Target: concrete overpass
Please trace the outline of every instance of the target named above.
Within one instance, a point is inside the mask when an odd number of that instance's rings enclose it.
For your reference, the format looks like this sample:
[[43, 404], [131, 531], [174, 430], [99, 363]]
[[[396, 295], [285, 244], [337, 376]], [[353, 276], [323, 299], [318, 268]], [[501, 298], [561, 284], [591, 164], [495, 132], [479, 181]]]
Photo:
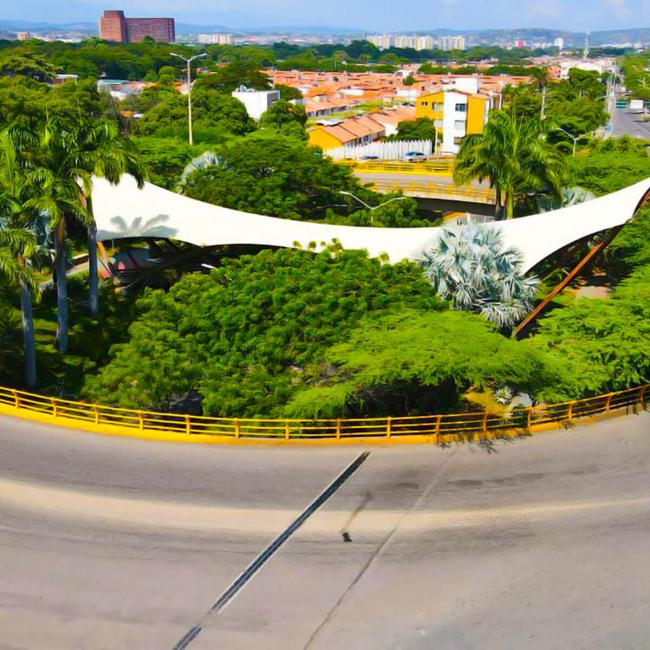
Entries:
[[650, 415], [643, 414], [497, 445], [492, 452], [466, 446], [373, 448], [366, 462], [217, 615], [207, 613], [217, 597], [290, 521], [362, 450], [357, 448], [291, 449], [230, 448], [155, 443], [85, 434], [3, 417], [0, 427], [0, 563], [1, 569], [0, 646], [7, 649], [90, 650], [170, 649], [201, 620], [202, 633], [187, 645], [192, 650], [223, 648], [234, 650], [428, 649], [453, 650], [476, 648], [645, 648], [650, 634], [650, 556], [647, 549], [650, 532]]

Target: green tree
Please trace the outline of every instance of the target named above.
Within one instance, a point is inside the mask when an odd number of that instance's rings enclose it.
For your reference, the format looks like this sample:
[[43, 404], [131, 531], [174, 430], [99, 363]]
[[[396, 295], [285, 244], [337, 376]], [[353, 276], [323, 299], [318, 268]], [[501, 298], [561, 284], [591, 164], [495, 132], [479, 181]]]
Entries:
[[55, 121], [47, 124], [41, 132], [37, 160], [49, 172], [44, 175], [41, 200], [43, 208], [49, 215], [50, 223], [54, 236], [55, 253], [53, 273], [57, 291], [57, 329], [56, 342], [59, 352], [66, 353], [68, 346], [68, 315], [67, 292], [66, 244], [69, 223], [74, 221], [86, 229], [92, 225], [93, 220], [83, 200], [83, 193], [78, 182], [89, 176], [81, 159], [79, 149], [80, 129], [70, 130]]
[[516, 342], [497, 333], [491, 325], [476, 315], [451, 311], [429, 312], [408, 309], [397, 314], [371, 313], [341, 342], [328, 349], [309, 374], [304, 389], [294, 394], [286, 409], [290, 417], [361, 417], [395, 415], [417, 415], [469, 408], [462, 400], [462, 394], [469, 390], [492, 390], [505, 385], [517, 391], [528, 391], [533, 393], [553, 380], [556, 371], [541, 352], [533, 349], [525, 342]]
[[573, 370], [559, 383], [548, 386], [543, 395], [546, 399], [556, 399], [597, 394], [612, 390], [618, 390], [650, 381], [650, 264], [641, 267], [622, 283], [608, 300], [583, 298], [566, 308], [554, 311], [540, 321], [538, 334], [530, 341], [534, 347], [560, 360]]
[[328, 207], [342, 204], [341, 191], [354, 191], [359, 185], [348, 169], [322, 157], [316, 149], [307, 147], [301, 141], [272, 133], [259, 132], [240, 139], [230, 141], [217, 148], [220, 164], [195, 172], [188, 178], [184, 191], [190, 197], [210, 203], [248, 212], [252, 212], [290, 219], [307, 219], [319, 221], [325, 219]]
[[0, 74], [6, 76], [25, 76], [39, 82], [50, 82], [54, 77], [57, 69], [49, 63], [43, 56], [36, 54], [23, 55], [9, 51], [0, 57]]
[[203, 88], [229, 94], [241, 86], [257, 90], [268, 90], [271, 86], [269, 78], [260, 70], [258, 65], [252, 61], [241, 58], [238, 58], [219, 68], [216, 72], [199, 76], [196, 82], [196, 88], [199, 89]]
[[139, 156], [137, 149], [131, 141], [120, 136], [115, 125], [107, 121], [82, 123], [71, 134], [65, 144], [67, 155], [57, 158], [66, 165], [58, 169], [70, 169], [77, 177], [87, 212], [87, 241], [89, 257], [89, 309], [91, 314], [97, 315], [99, 311], [99, 283], [97, 253], [97, 230], [93, 208], [92, 195], [94, 178], [102, 178], [114, 185], [118, 184], [123, 173], [134, 177], [139, 187], [143, 187], [146, 176], [146, 171]]
[[280, 91], [280, 98], [286, 101], [297, 100], [301, 100], [303, 96], [300, 90], [297, 88], [280, 84], [274, 85], [274, 89]]
[[298, 104], [293, 104], [285, 100], [279, 100], [272, 105], [262, 116], [259, 123], [260, 128], [271, 128], [288, 135], [297, 137], [306, 141], [307, 137], [305, 126], [307, 121], [307, 117], [304, 107]]
[[436, 141], [436, 130], [434, 121], [427, 118], [419, 118], [415, 120], [403, 121], [398, 124], [397, 134], [386, 139], [393, 140], [399, 140], [403, 141], [414, 140], [425, 140]]
[[535, 120], [525, 119], [506, 111], [493, 111], [483, 133], [463, 138], [457, 160], [454, 178], [457, 183], [464, 184], [476, 179], [489, 181], [491, 187], [496, 189], [496, 213], [499, 217], [505, 207], [506, 218], [513, 218], [516, 202], [531, 192], [545, 190], [560, 196], [566, 169], [564, 157], [548, 140], [540, 122]]
[[366, 313], [399, 312], [407, 307], [429, 311], [443, 307], [417, 265], [405, 262], [393, 266], [367, 257], [366, 252], [342, 250], [336, 247], [321, 253], [296, 250], [264, 251], [227, 260], [209, 275], [187, 275], [168, 292], [148, 292], [138, 303], [139, 318], [130, 326], [130, 342], [114, 348], [112, 361], [87, 383], [86, 393], [89, 397], [122, 406], [167, 409], [174, 400], [194, 390], [203, 398], [203, 412], [214, 415], [251, 416], [281, 414], [288, 399], [304, 386], [309, 367], [320, 360], [328, 346], [344, 340]]

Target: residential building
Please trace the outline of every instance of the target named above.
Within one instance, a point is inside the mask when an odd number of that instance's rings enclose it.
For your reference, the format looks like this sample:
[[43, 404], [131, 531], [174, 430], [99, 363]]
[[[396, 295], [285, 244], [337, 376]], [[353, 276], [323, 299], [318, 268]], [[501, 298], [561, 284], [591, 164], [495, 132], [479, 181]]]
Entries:
[[122, 10], [105, 10], [100, 20], [99, 29], [100, 39], [114, 42], [127, 43], [140, 42], [146, 37], [163, 42], [175, 42], [175, 24], [173, 18], [126, 18]]
[[196, 42], [200, 44], [233, 45], [233, 38], [232, 34], [218, 33], [211, 33], [209, 34], [198, 34], [196, 38]]
[[30, 32], [26, 31], [21, 31], [23, 32], [17, 32], [16, 37], [18, 41], [25, 41], [30, 40], [31, 36]]
[[460, 35], [458, 36], [441, 36], [439, 40], [440, 47], [443, 51], [466, 50], [466, 41], [464, 36]]
[[559, 37], [554, 40], [554, 41], [553, 45], [561, 50], [565, 49], [564, 48], [564, 38], [560, 37]]
[[[432, 50], [434, 46], [434, 41], [433, 37], [429, 36], [419, 36], [416, 37], [414, 46], [417, 51], [428, 50]], [[464, 49], [464, 43], [462, 48], [459, 49]]]
[[382, 35], [372, 35], [367, 38], [368, 42], [374, 44], [377, 48], [382, 49], [390, 49], [392, 42], [392, 37], [387, 34]]
[[461, 140], [467, 135], [478, 134], [483, 132], [493, 100], [490, 96], [476, 93], [474, 94], [451, 88], [420, 96], [416, 103], [416, 118], [426, 117], [433, 120], [439, 136], [439, 150], [443, 153], [454, 154], [458, 153]]
[[522, 39], [518, 39], [514, 41], [514, 47], [517, 48], [522, 48], [526, 47], [526, 41]]
[[318, 147], [325, 151], [345, 146], [358, 146], [365, 145], [385, 137], [386, 133], [384, 125], [375, 120], [375, 115], [368, 115], [344, 120], [328, 121], [323, 121], [309, 131], [309, 145]]
[[396, 35], [393, 39], [393, 46], [397, 48], [415, 48], [415, 37], [408, 35]]
[[232, 96], [243, 103], [249, 116], [257, 122], [265, 112], [276, 102], [280, 100], [280, 92], [277, 90], [259, 91], [242, 86], [237, 90], [232, 92]]

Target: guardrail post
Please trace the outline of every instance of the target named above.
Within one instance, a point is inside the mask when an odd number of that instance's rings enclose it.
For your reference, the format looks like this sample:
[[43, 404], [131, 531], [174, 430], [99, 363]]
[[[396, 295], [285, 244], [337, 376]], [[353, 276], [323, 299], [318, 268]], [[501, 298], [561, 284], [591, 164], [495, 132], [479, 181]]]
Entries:
[[19, 409], [20, 407], [20, 402], [19, 398], [18, 393], [16, 390], [12, 390], [12, 392], [14, 399], [14, 404], [16, 409]]
[[391, 438], [392, 430], [392, 419], [389, 415], [386, 420], [386, 436], [389, 440]]
[[573, 416], [573, 412], [574, 402], [570, 402], [567, 413], [567, 421], [570, 422], [572, 421]]
[[435, 430], [435, 434], [436, 436], [440, 434], [442, 415], [437, 415], [436, 418]]
[[527, 412], [526, 430], [530, 433], [531, 428], [532, 408], [533, 407], [528, 407]]
[[99, 409], [97, 405], [94, 406], [95, 424], [99, 424], [100, 420], [100, 413]]
[[235, 417], [234, 422], [235, 438], [240, 438], [240, 430], [239, 419]]
[[187, 435], [191, 435], [191, 422], [190, 415], [186, 413], [185, 418], [185, 430]]
[[290, 429], [289, 420], [285, 419], [284, 423], [284, 427], [285, 439], [288, 440], [290, 439]]
[[51, 397], [52, 414], [55, 419], [58, 415], [57, 410], [57, 404], [55, 399]]
[[139, 425], [139, 429], [142, 430], [144, 429], [144, 420], [143, 413], [142, 411], [138, 411], [138, 417]]
[[487, 425], [488, 419], [488, 413], [487, 409], [486, 409], [483, 416], [482, 425], [482, 431], [483, 433], [487, 433], [488, 429]]
[[610, 393], [607, 397], [605, 408], [605, 410], [607, 413], [610, 409], [611, 401], [613, 396], [614, 395]]
[[646, 409], [646, 404], [645, 395], [647, 391], [648, 386], [647, 385], [642, 387], [640, 393], [639, 397], [639, 401], [640, 401], [644, 410]]
[[336, 439], [340, 439], [341, 437], [341, 419], [339, 418], [337, 418], [336, 423]]

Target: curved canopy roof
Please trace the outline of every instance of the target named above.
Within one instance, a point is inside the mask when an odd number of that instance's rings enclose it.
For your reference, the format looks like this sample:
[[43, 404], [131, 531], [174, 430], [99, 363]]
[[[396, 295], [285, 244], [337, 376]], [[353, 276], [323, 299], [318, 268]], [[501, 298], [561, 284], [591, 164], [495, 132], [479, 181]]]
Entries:
[[[170, 238], [201, 246], [244, 244], [280, 247], [306, 247], [314, 241], [319, 249], [337, 239], [345, 249], [366, 249], [371, 256], [387, 254], [391, 262], [420, 258], [422, 251], [439, 237], [440, 228], [379, 228], [344, 226], [288, 220], [238, 211], [201, 202], [147, 183], [142, 190], [138, 188], [133, 178], [125, 176], [116, 187], [101, 179], [95, 179], [93, 201], [99, 240], [141, 237]], [[587, 236], [624, 224], [633, 217], [641, 201], [650, 190], [650, 178], [622, 190], [588, 202], [550, 212], [491, 224], [501, 231], [506, 245], [518, 249], [524, 256], [524, 273], [556, 251]]]

